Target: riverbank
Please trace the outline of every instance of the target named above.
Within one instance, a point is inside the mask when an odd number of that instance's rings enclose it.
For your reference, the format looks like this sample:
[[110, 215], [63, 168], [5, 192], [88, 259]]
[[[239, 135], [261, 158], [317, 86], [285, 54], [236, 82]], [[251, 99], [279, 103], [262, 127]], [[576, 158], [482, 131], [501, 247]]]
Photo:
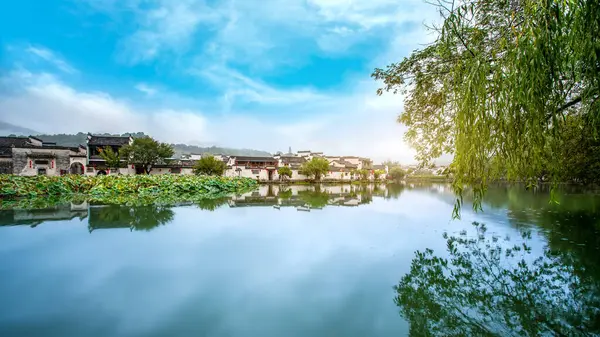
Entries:
[[258, 181], [259, 184], [285, 185], [313, 185], [317, 184], [322, 185], [335, 185], [350, 184], [354, 185], [375, 184], [380, 184], [393, 183], [393, 180], [335, 180], [329, 179], [327, 180], [316, 181], [314, 180], [302, 180], [266, 181]]
[[415, 176], [407, 176], [403, 179], [399, 181], [390, 179], [366, 180], [336, 180], [330, 179], [318, 181], [310, 180], [305, 180], [261, 181], [257, 182], [260, 184], [287, 185], [312, 185], [316, 184], [329, 185], [352, 184], [354, 185], [373, 184], [395, 184], [403, 182], [452, 182], [452, 179], [446, 176], [426, 175], [417, 175]]
[[8, 200], [46, 197], [55, 199], [60, 198], [70, 199], [77, 198], [114, 203], [126, 203], [133, 202], [138, 203], [192, 201], [246, 191], [256, 188], [257, 182], [248, 178], [238, 178], [203, 176], [171, 175], [94, 176], [83, 176], [71, 175], [51, 177], [47, 176], [35, 176], [29, 177], [9, 175], [0, 175], [0, 198], [3, 203]]

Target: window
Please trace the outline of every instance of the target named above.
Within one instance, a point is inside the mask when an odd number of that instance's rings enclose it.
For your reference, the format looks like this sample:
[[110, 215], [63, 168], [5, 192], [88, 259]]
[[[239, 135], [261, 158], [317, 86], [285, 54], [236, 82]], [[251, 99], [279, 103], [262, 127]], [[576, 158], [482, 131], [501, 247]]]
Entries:
[[181, 172], [181, 168], [171, 168], [171, 173], [174, 174], [180, 174]]
[[87, 172], [94, 172], [94, 168], [90, 166], [89, 165], [86, 169]]
[[47, 160], [36, 160], [33, 162], [37, 165], [48, 165], [49, 161]]
[[252, 170], [252, 174], [260, 174], [260, 170]]

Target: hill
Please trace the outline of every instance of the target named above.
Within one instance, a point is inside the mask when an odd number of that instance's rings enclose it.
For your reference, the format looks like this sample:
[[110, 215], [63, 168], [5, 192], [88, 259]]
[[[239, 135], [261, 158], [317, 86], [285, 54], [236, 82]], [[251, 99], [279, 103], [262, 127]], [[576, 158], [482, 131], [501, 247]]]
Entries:
[[26, 128], [15, 125], [1, 121], [0, 122], [0, 135], [7, 135], [12, 134], [20, 136], [26, 136], [34, 134], [38, 134], [38, 132], [31, 129]]
[[[200, 154], [205, 153], [230, 155], [245, 156], [271, 156], [269, 152], [251, 149], [238, 149], [213, 146], [209, 147], [205, 147], [183, 144], [172, 144], [175, 152], [175, 156], [177, 157], [185, 153], [196, 153]], [[38, 134], [35, 132], [26, 132], [24, 131], [33, 131], [31, 130], [10, 125], [10, 124], [0, 122], [0, 131], [3, 134], [8, 134], [2, 129], [3, 123], [13, 127], [10, 133], [20, 135], [34, 135], [46, 142], [54, 142], [59, 145], [68, 146], [77, 146], [80, 144], [85, 144], [87, 139], [87, 133], [80, 132], [76, 134]], [[105, 133], [96, 135], [115, 136], [126, 136], [130, 133], [120, 135], [118, 134], [114, 134]], [[146, 135], [142, 132], [139, 132], [130, 134], [134, 137], [142, 137]], [[17, 132], [15, 128], [21, 128], [19, 129], [24, 132]]]

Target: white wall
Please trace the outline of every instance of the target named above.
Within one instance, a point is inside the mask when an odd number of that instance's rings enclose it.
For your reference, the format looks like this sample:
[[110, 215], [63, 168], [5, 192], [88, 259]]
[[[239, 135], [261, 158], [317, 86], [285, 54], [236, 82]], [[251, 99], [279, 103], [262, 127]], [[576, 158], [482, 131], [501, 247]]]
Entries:
[[[37, 148], [31, 149], [17, 148], [13, 148], [13, 158], [15, 154], [22, 155], [26, 155], [26, 165], [16, 174], [24, 176], [34, 176], [38, 174], [38, 169], [42, 168], [46, 169], [46, 175], [51, 176], [56, 176], [60, 175], [60, 170], [57, 166], [57, 158], [33, 158], [29, 157], [28, 153], [33, 150], [37, 153], [43, 153], [52, 154], [61, 153], [61, 155], [68, 155], [68, 150], [49, 149]], [[49, 164], [36, 164], [35, 161], [38, 160], [47, 160]], [[16, 164], [13, 159], [13, 165]], [[17, 167], [13, 167], [17, 169]]]

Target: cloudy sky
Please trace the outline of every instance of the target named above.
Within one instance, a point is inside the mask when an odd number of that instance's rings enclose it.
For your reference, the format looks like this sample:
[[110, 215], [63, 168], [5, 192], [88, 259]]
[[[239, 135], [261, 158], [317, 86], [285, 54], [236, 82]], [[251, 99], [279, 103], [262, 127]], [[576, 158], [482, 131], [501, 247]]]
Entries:
[[377, 160], [391, 159], [412, 162], [413, 152], [402, 141], [404, 128], [394, 121], [402, 108], [402, 97], [390, 95], [376, 96], [377, 83], [369, 77], [373, 69], [401, 59], [433, 38], [423, 25], [437, 19], [434, 8], [420, 0], [28, 0], [6, 0], [0, 17], [0, 120], [46, 133], [105, 132], [145, 132], [162, 141], [261, 149], [271, 152], [293, 150], [317, 150], [332, 154], [369, 156]]

